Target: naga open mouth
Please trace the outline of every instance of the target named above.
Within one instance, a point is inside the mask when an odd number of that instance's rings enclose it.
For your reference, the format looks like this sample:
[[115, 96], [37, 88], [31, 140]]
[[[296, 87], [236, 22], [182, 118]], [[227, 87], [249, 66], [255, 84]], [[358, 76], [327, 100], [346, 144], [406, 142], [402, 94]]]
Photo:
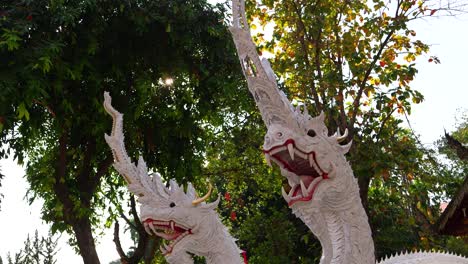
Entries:
[[150, 234], [154, 234], [166, 240], [170, 241], [169, 245], [163, 244], [159, 247], [163, 255], [167, 255], [171, 253], [176, 243], [180, 241], [188, 235], [192, 234], [191, 229], [182, 226], [178, 224], [173, 221], [169, 221], [155, 220], [151, 218], [144, 220], [143, 224], [146, 231]]
[[294, 140], [289, 139], [282, 145], [273, 147], [267, 150], [263, 150], [267, 162], [270, 166], [272, 161], [283, 169], [284, 169], [292, 173], [297, 177], [297, 181], [288, 181], [293, 184], [287, 194], [283, 187], [282, 191], [284, 199], [288, 202], [288, 207], [299, 201], [307, 201], [311, 200], [318, 185], [323, 179], [328, 179], [328, 173], [322, 170], [316, 160], [316, 153], [313, 151], [307, 153], [296, 147]]

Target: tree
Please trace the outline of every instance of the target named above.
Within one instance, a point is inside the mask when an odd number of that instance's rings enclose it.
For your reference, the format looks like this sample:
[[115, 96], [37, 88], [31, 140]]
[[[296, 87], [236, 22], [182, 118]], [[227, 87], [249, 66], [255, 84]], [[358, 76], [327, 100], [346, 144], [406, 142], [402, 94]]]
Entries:
[[435, 145], [439, 154], [445, 159], [444, 161], [449, 169], [451, 174], [453, 175], [451, 180], [446, 187], [446, 194], [447, 198], [453, 197], [460, 187], [463, 180], [468, 174], [468, 163], [465, 158], [464, 152], [468, 143], [468, 113], [466, 110], [458, 114], [455, 129], [447, 139], [447, 134], [436, 142]]
[[228, 32], [223, 23], [225, 10], [220, 4], [215, 8], [200, 0], [152, 1], [129, 1], [125, 2], [85, 0], [70, 2], [42, 1], [2, 1], [0, 5], [1, 15], [0, 55], [2, 59], [0, 66], [0, 140], [9, 147], [0, 152], [2, 157], [13, 154], [22, 164], [27, 156], [26, 176], [30, 186], [29, 199], [44, 198], [43, 219], [52, 223], [52, 229], [71, 233], [85, 263], [99, 263], [92, 229], [103, 225], [100, 213], [105, 210], [112, 216], [105, 223], [109, 226], [118, 215], [111, 205], [121, 203], [123, 180], [109, 171], [113, 158], [102, 136], [111, 129], [111, 121], [101, 108], [102, 96], [105, 89], [112, 94], [116, 107], [126, 114], [126, 136], [133, 140], [127, 145], [132, 157], [141, 152], [151, 168], [157, 168], [166, 179], [170, 177], [182, 181], [190, 180], [196, 183], [202, 167], [204, 149], [218, 126], [228, 117], [242, 110], [244, 98], [248, 97], [247, 91], [239, 88], [240, 70]]
[[29, 235], [24, 243], [24, 247], [20, 251], [14, 255], [14, 259], [11, 258], [10, 253], [8, 253], [7, 258], [9, 264], [15, 263], [22, 264], [56, 264], [55, 256], [57, 252], [57, 244], [58, 238], [54, 238], [54, 237], [51, 233], [46, 237], [39, 237], [37, 229], [34, 236], [32, 240]]
[[11, 258], [11, 254], [10, 256], [9, 252], [7, 256], [8, 264], [19, 264], [21, 263], [20, 260], [22, 256], [22, 252], [20, 250], [20, 252], [15, 254], [14, 258]]
[[466, 111], [462, 116], [461, 122], [457, 127], [453, 135], [449, 135], [446, 131], [445, 134], [445, 140], [441, 142], [439, 140], [439, 149], [444, 153], [454, 159], [453, 154], [451, 156], [451, 152], [446, 148], [449, 147], [456, 153], [457, 157], [461, 160], [468, 160], [468, 148], [466, 145], [468, 141], [468, 114]]
[[40, 263], [40, 254], [41, 248], [40, 246], [41, 240], [39, 239], [37, 229], [35, 233], [34, 239], [32, 242], [30, 238], [28, 234], [28, 236], [24, 246], [24, 252], [25, 254], [21, 262], [27, 264]]
[[57, 245], [58, 239], [54, 239], [53, 236], [50, 235], [45, 238], [42, 238], [41, 242], [43, 247], [43, 251], [42, 249], [41, 255], [43, 258], [43, 264], [56, 264], [57, 262], [55, 259]]

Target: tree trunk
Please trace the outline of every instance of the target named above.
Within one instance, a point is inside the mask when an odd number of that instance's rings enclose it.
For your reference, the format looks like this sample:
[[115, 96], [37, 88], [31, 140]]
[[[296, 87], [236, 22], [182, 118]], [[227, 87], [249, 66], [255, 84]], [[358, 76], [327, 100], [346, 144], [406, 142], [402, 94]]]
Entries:
[[357, 175], [359, 188], [359, 192], [361, 200], [361, 202], [368, 217], [369, 218], [368, 198], [369, 186], [371, 178], [370, 176], [366, 175]]
[[84, 264], [100, 264], [100, 262], [97, 254], [93, 236], [92, 231], [90, 220], [86, 218], [82, 218], [72, 225], [77, 241], [80, 253], [83, 259]]
[[144, 263], [147, 264], [151, 264], [153, 260], [156, 253], [158, 243], [157, 238], [153, 237], [148, 237], [148, 240], [146, 246], [144, 257]]

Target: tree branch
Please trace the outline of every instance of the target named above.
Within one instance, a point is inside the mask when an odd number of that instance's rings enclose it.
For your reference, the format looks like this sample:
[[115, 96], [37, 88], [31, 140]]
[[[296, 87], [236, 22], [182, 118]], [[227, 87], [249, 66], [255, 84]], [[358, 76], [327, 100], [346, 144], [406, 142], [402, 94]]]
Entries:
[[123, 214], [121, 213], [122, 218], [124, 218], [127, 223], [138, 233], [138, 244], [133, 253], [130, 257], [126, 255], [121, 246], [119, 235], [119, 225], [117, 221], [116, 221], [114, 229], [114, 241], [118, 253], [121, 258], [122, 263], [133, 264], [137, 264], [143, 258], [145, 254], [146, 246], [151, 238], [146, 232], [142, 224], [139, 219], [136, 208], [136, 204], [135, 199], [132, 194], [130, 198], [131, 207], [130, 211], [134, 219], [134, 224]]
[[55, 112], [53, 111], [51, 107], [44, 103], [36, 99], [31, 100], [35, 103], [39, 104], [40, 105], [41, 105], [46, 108], [48, 112], [52, 115], [53, 118], [57, 117], [56, 116]]
[[[391, 29], [382, 43], [377, 53], [374, 57], [362, 80], [358, 90], [357, 95], [353, 103], [353, 113], [352, 117], [350, 121], [350, 127], [354, 127], [354, 125], [356, 118], [359, 106], [360, 100], [364, 91], [368, 79], [373, 69], [380, 57], [386, 46], [395, 32], [395, 29]], [[402, 2], [398, 0], [397, 7], [395, 13], [395, 20], [397, 20], [400, 15], [399, 13]], [[352, 129], [348, 135], [348, 139], [352, 139], [354, 135], [354, 129]]]
[[95, 178], [100, 179], [108, 170], [111, 165], [112, 165], [113, 161], [113, 156], [111, 155], [107, 157], [101, 162], [101, 163], [98, 167], [98, 169], [95, 175]]
[[137, 228], [123, 212], [120, 212], [120, 215], [130, 227], [136, 230], [137, 230]]
[[[338, 98], [336, 101], [339, 108], [340, 119], [339, 126], [343, 132], [347, 127], [347, 123], [345, 110], [344, 103], [344, 91], [343, 68], [343, 61], [342, 44], [340, 35], [337, 29], [339, 21], [341, 21], [342, 17], [342, 12], [340, 12], [335, 16], [335, 21], [337, 21], [334, 32], [336, 40], [336, 44], [338, 52], [337, 57], [337, 62], [333, 61], [337, 67], [341, 82], [338, 88]], [[353, 129], [350, 127], [348, 127], [348, 131], [350, 131]]]
[[[96, 144], [94, 139], [90, 139], [87, 143], [84, 152], [84, 157], [82, 162], [81, 171], [77, 176], [78, 188], [80, 191], [80, 193], [89, 193], [90, 176], [93, 168], [91, 160], [95, 153], [96, 148]], [[86, 197], [80, 196], [87, 205], [89, 205], [90, 197]]]
[[135, 225], [136, 225], [135, 228], [136, 230], [145, 232], [144, 226], [143, 225], [139, 219], [139, 217], [136, 208], [136, 202], [134, 196], [135, 195], [131, 195], [130, 197], [131, 209], [130, 211], [134, 219]]
[[116, 249], [120, 257], [121, 261], [122, 264], [127, 264], [128, 262], [128, 258], [122, 248], [119, 236], [119, 225], [118, 221], [116, 221], [114, 227], [114, 239], [113, 239], [115, 246], [116, 244]]
[[461, 143], [444, 131], [447, 142], [449, 147], [456, 151], [457, 156], [462, 160], [468, 160], [468, 148], [462, 145]]
[[[317, 36], [313, 39], [315, 48], [315, 56], [314, 58], [315, 68], [317, 71], [317, 78], [320, 82], [322, 80], [321, 63], [320, 59], [321, 51], [321, 43], [322, 27], [320, 24]], [[326, 87], [322, 85], [321, 87], [322, 95], [322, 108], [327, 106], [327, 102], [325, 93], [326, 89]]]
[[[359, 86], [359, 91], [358, 89], [357, 95], [354, 101], [353, 102], [353, 113], [352, 117], [350, 121], [350, 127], [353, 127], [354, 125], [358, 110], [359, 106], [359, 103], [363, 93], [366, 86], [367, 80], [369, 77], [373, 69], [381, 55], [385, 47], [392, 36], [393, 36], [394, 30], [391, 30], [388, 34], [383, 42], [380, 47], [377, 54], [375, 55], [373, 60], [369, 66]], [[349, 138], [352, 138], [352, 133], [350, 133]]]
[[[307, 31], [304, 23], [302, 19], [302, 15], [294, 0], [291, 2], [297, 16], [298, 28], [299, 29], [298, 36], [304, 55], [304, 62], [307, 68], [310, 71], [313, 72], [313, 70], [311, 71], [311, 65], [309, 60], [309, 56], [306, 43], [305, 36], [309, 42], [311, 42], [310, 37]], [[312, 96], [315, 103], [316, 104], [317, 112], [321, 112], [322, 110], [322, 105], [320, 102], [319, 97], [316, 86], [315, 85], [314, 78], [311, 78], [310, 84]], [[300, 31], [302, 31], [303, 35], [300, 34]]]
[[90, 192], [90, 193], [94, 193], [96, 189], [99, 184], [102, 177], [106, 173], [113, 162], [113, 157], [114, 156], [110, 155], [104, 159], [99, 165], [97, 171], [92, 179], [90, 174], [90, 178], [88, 180], [90, 183], [89, 187], [91, 191]]
[[63, 129], [61, 136], [59, 138], [59, 149], [57, 167], [55, 175], [54, 191], [57, 196], [59, 200], [63, 205], [63, 220], [68, 224], [72, 225], [73, 223], [72, 219], [73, 211], [73, 203], [69, 196], [70, 192], [68, 188], [65, 183], [66, 172], [67, 164], [67, 130]]
[[381, 126], [380, 126], [376, 136], [376, 141], [379, 142], [381, 133], [383, 129], [384, 126], [388, 120], [389, 120], [393, 113], [397, 108], [393, 108], [390, 113], [386, 116], [384, 120], [382, 121]]

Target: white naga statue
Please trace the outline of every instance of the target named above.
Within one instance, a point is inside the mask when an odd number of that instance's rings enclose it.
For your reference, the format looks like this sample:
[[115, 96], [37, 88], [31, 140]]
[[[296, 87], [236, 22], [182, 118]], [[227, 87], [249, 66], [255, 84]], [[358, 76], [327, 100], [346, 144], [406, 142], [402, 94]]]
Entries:
[[132, 162], [125, 149], [123, 130], [123, 115], [112, 107], [110, 95], [106, 92], [104, 96], [104, 108], [113, 119], [112, 135], [105, 135], [105, 139], [112, 151], [114, 159], [114, 167], [124, 178], [128, 185], [128, 190], [138, 197], [138, 201], [141, 205], [140, 210], [140, 218], [147, 232], [151, 235], [157, 235], [170, 242], [168, 245], [164, 244], [160, 249], [169, 264], [187, 264], [194, 263], [190, 253], [205, 257], [207, 263], [212, 264], [216, 263], [235, 264], [244, 263], [240, 256], [240, 251], [234, 240], [220, 220], [219, 216], [215, 210], [218, 205], [220, 198], [213, 202], [208, 204], [204, 202], [209, 196], [212, 190], [212, 185], [205, 196], [198, 198], [193, 186], [188, 182], [186, 193], [174, 180], [170, 180], [170, 188], [166, 188], [158, 172], [149, 176], [146, 164], [140, 156], [137, 165]]
[[[368, 219], [360, 200], [358, 184], [351, 167], [344, 156], [351, 146], [351, 142], [346, 145], [338, 144], [347, 137], [347, 130], [341, 136], [339, 131], [332, 136], [328, 136], [328, 130], [324, 123], [324, 113], [315, 118], [309, 115], [305, 106], [302, 111], [298, 108], [294, 109], [284, 94], [278, 88], [275, 76], [267, 60], [259, 58], [255, 45], [252, 40], [245, 14], [244, 0], [233, 0], [232, 6], [233, 14], [233, 23], [230, 28], [249, 89], [260, 111], [267, 130], [264, 141], [263, 150], [267, 163], [278, 165], [282, 175], [286, 177], [291, 188], [288, 192], [282, 189], [283, 196], [294, 214], [302, 220], [319, 240], [322, 248], [321, 264], [375, 264], [374, 246]], [[468, 263], [468, 259], [453, 255], [440, 253], [421, 252], [405, 254], [384, 260], [380, 263], [425, 263]]]

